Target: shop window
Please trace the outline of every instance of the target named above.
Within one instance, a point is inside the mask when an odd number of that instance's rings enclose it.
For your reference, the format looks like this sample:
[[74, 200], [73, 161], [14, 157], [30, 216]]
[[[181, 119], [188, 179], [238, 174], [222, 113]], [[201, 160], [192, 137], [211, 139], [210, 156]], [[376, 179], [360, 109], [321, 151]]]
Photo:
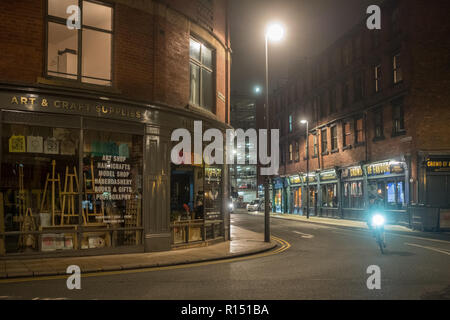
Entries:
[[143, 152], [143, 138], [139, 135], [135, 135], [92, 130], [84, 130], [83, 159], [84, 192], [83, 205], [84, 219], [89, 223], [101, 227], [126, 229], [124, 231], [111, 233], [107, 232], [91, 233], [85, 234], [81, 242], [81, 249], [101, 247], [133, 245], [141, 244], [141, 232], [133, 229], [142, 227], [142, 184]]
[[190, 38], [190, 103], [201, 107], [214, 113], [214, 65], [213, 61], [214, 55], [212, 49], [207, 46], [196, 39]]
[[364, 121], [362, 117], [360, 117], [355, 120], [355, 143], [362, 143], [365, 141], [364, 136]]
[[343, 207], [346, 208], [357, 208], [355, 209], [363, 208], [364, 206], [363, 185], [362, 181], [357, 181], [353, 182], [345, 182], [344, 184], [344, 188]]
[[334, 208], [338, 208], [337, 193], [337, 184], [327, 184], [321, 186], [322, 194], [322, 207]]
[[[111, 86], [112, 82], [111, 61], [113, 32], [112, 28], [113, 10], [109, 5], [105, 5], [88, 1], [84, 1], [66, 0], [62, 1], [56, 0], [48, 0], [48, 4], [47, 27], [48, 31], [47, 44], [47, 75], [80, 81], [82, 82], [105, 86]], [[66, 25], [67, 14], [65, 9], [70, 5], [76, 5], [82, 8], [82, 24], [81, 29], [76, 29], [70, 30]], [[80, 44], [79, 38], [83, 39]]]
[[381, 89], [381, 65], [376, 65], [373, 70], [374, 74], [374, 89], [375, 93], [378, 93]]
[[404, 182], [401, 178], [391, 180], [371, 181], [369, 184], [369, 198], [374, 196], [376, 202], [381, 205], [383, 205], [387, 208], [396, 209], [401, 209], [405, 205], [405, 201]]
[[331, 145], [332, 151], [337, 151], [338, 149], [338, 141], [337, 130], [337, 126], [335, 125], [333, 126], [332, 126], [330, 130], [331, 130]]
[[[7, 236], [4, 245], [7, 253], [29, 252], [38, 251], [40, 247], [42, 251], [73, 250], [75, 241], [74, 227], [81, 221], [80, 202], [79, 166], [78, 155], [80, 132], [76, 129], [55, 128], [40, 126], [31, 126], [20, 124], [3, 124], [1, 138], [2, 160], [1, 164], [0, 197], [4, 200], [0, 203], [2, 216], [0, 230], [7, 232], [21, 232], [20, 234]], [[29, 234], [25, 232], [43, 231], [43, 234]]]
[[393, 56], [393, 79], [395, 85], [403, 80], [402, 74], [402, 70], [400, 62], [400, 54], [397, 54]]
[[326, 128], [321, 130], [321, 142], [322, 154], [324, 154], [328, 153], [327, 135], [327, 130]]

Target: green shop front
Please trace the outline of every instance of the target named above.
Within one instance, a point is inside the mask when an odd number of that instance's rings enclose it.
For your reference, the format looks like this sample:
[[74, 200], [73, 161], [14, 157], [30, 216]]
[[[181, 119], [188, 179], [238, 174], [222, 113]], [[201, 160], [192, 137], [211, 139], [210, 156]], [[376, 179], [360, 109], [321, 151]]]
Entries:
[[[223, 209], [224, 192], [228, 189], [228, 175], [222, 166], [177, 168], [171, 167], [170, 154], [171, 146], [170, 135], [174, 128], [192, 128], [194, 120], [204, 120], [205, 126], [225, 129], [221, 123], [181, 110], [177, 113], [159, 106], [146, 105], [113, 97], [99, 97], [94, 94], [67, 92], [50, 89], [14, 87], [0, 87], [0, 256], [87, 255], [159, 251], [168, 250], [181, 243], [225, 240], [229, 234], [229, 218]], [[185, 190], [185, 182], [193, 186], [188, 195], [189, 214], [179, 218], [180, 207], [170, 202]], [[194, 211], [196, 196], [201, 194], [203, 211], [195, 217]], [[174, 191], [170, 184], [176, 180], [180, 189]]]

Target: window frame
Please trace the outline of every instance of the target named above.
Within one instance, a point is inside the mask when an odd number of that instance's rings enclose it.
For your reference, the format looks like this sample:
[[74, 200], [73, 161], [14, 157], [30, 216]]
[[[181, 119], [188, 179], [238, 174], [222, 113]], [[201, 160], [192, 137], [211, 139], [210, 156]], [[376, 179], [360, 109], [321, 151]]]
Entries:
[[[343, 146], [344, 150], [352, 147], [351, 135], [352, 133], [352, 121], [348, 120], [345, 120], [343, 123], [342, 128], [343, 126]], [[348, 134], [346, 130], [346, 125], [350, 126], [349, 127]], [[347, 141], [347, 137], [349, 137], [349, 141]]]
[[[354, 140], [356, 145], [364, 144], [365, 143], [364, 134], [364, 118], [362, 115], [360, 116], [355, 117], [354, 122], [354, 132], [355, 138]], [[358, 123], [360, 120], [361, 126], [360, 130], [358, 130]], [[359, 138], [358, 140], [358, 134], [361, 133], [362, 139], [361, 137], [361, 142]]]
[[[55, 16], [49, 15], [49, 0], [44, 1], [45, 17], [44, 21], [45, 25], [45, 51], [43, 77], [50, 79], [56, 79], [60, 81], [68, 81], [74, 83], [90, 86], [95, 86], [105, 88], [110, 88], [114, 87], [115, 80], [114, 75], [114, 62], [115, 40], [115, 21], [116, 14], [115, 5], [111, 3], [94, 0], [76, 0], [81, 13], [80, 18], [81, 29], [76, 30], [77, 34], [77, 80], [49, 74], [48, 65], [48, 55], [49, 27], [49, 23], [55, 23], [66, 27], [67, 19]], [[110, 57], [111, 61], [110, 72], [110, 80], [81, 75], [82, 73], [83, 47], [83, 29], [106, 33], [111, 35], [111, 48]], [[83, 24], [83, 1], [111, 8], [112, 12], [111, 17], [111, 30], [108, 30], [86, 25]], [[110, 85], [105, 85], [82, 81], [83, 78], [86, 78], [110, 83]], [[53, 73], [57, 73], [59, 72], [49, 71]], [[63, 74], [67, 76], [72, 74]]]
[[[374, 111], [374, 140], [379, 140], [384, 139], [384, 129], [383, 112], [383, 108], [381, 107]], [[377, 135], [377, 129], [380, 129], [380, 135]]]
[[[401, 55], [399, 51], [398, 53], [394, 54], [392, 58], [392, 62], [393, 74], [392, 73], [393, 79], [393, 84], [396, 85], [403, 82], [403, 74], [401, 64]], [[400, 75], [400, 80], [398, 80], [398, 75]]]
[[[392, 107], [392, 136], [396, 136], [405, 134], [406, 132], [404, 118], [404, 105], [403, 100], [399, 100], [401, 101], [396, 101], [391, 103]], [[396, 109], [399, 108], [399, 118], [396, 118]], [[397, 122], [398, 120], [401, 125], [399, 129], [396, 125], [396, 120]]]
[[[200, 61], [193, 58], [189, 53], [189, 78], [190, 78], [190, 69], [191, 63], [195, 65], [199, 68], [200, 73], [199, 86], [199, 104], [195, 104], [191, 99], [191, 78], [189, 81], [189, 92], [190, 90], [189, 99], [189, 103], [194, 106], [215, 114], [216, 114], [217, 110], [217, 98], [216, 89], [217, 85], [216, 72], [217, 67], [216, 64], [216, 49], [210, 44], [194, 34], [191, 34], [189, 38], [189, 47], [191, 39], [192, 40], [200, 44]], [[213, 96], [212, 105], [212, 109], [210, 110], [203, 105], [203, 69], [211, 73], [212, 77], [212, 98]], [[202, 56], [202, 50], [203, 46], [211, 50], [211, 68], [208, 67], [201, 62]]]
[[[331, 143], [331, 152], [338, 152], [339, 148], [338, 144], [338, 140], [337, 125], [333, 125], [330, 127]], [[333, 135], [333, 130], [335, 133], [334, 137]]]
[[327, 137], [328, 131], [326, 127], [321, 129], [321, 142], [320, 140], [321, 148], [321, 154], [323, 155], [327, 155], [328, 153], [328, 135]]
[[381, 90], [381, 80], [382, 74], [381, 63], [374, 66], [373, 69], [374, 75], [373, 73], [374, 79], [374, 93], [379, 93]]

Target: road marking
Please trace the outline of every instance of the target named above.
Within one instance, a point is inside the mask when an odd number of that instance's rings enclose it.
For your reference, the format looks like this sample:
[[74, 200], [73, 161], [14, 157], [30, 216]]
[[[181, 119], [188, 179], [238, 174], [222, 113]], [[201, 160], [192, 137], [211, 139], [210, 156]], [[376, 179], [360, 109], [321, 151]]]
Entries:
[[405, 245], [413, 246], [422, 248], [434, 251], [448, 255], [450, 255], [450, 252], [438, 249], [433, 247], [423, 246], [416, 244], [409, 243], [405, 243]]
[[450, 244], [450, 241], [434, 239], [425, 238], [414, 236], [404, 235], [395, 233], [387, 232], [386, 232], [387, 234], [400, 236], [401, 237], [405, 237], [417, 239], [422, 240], [437, 242], [441, 243]]
[[302, 238], [305, 238], [310, 239], [314, 237], [314, 235], [304, 233], [297, 231], [292, 231], [295, 233], [301, 235]]
[[[282, 239], [275, 236], [270, 237], [281, 245], [279, 248], [265, 252], [249, 256], [238, 257], [204, 262], [199, 262], [180, 265], [161, 267], [152, 267], [148, 268], [114, 271], [110, 271], [80, 274], [82, 278], [91, 277], [95, 277], [117, 275], [127, 274], [142, 273], [157, 271], [161, 271], [179, 269], [183, 269], [201, 266], [225, 263], [260, 258], [284, 252], [291, 247], [290, 243]], [[27, 278], [22, 278], [0, 279], [0, 284], [5, 283], [13, 283], [37, 281], [55, 280], [62, 279], [67, 279], [68, 275], [59, 275], [57, 276], [31, 277]]]

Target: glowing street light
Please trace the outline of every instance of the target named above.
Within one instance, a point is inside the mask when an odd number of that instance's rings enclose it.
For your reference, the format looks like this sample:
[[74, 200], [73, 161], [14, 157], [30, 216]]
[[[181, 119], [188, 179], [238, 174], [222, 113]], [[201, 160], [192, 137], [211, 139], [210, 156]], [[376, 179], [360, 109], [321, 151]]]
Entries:
[[262, 90], [261, 91], [261, 87], [257, 86], [254, 88], [254, 92], [257, 94], [260, 94]]
[[[266, 127], [269, 131], [269, 92], [268, 59], [268, 44], [269, 40], [275, 42], [281, 41], [284, 36], [284, 29], [280, 23], [270, 23], [266, 29], [265, 34], [265, 95]], [[264, 236], [265, 242], [270, 242], [270, 224], [269, 191], [269, 179], [270, 179], [267, 175], [265, 180], [264, 201], [264, 211], [265, 229]]]

